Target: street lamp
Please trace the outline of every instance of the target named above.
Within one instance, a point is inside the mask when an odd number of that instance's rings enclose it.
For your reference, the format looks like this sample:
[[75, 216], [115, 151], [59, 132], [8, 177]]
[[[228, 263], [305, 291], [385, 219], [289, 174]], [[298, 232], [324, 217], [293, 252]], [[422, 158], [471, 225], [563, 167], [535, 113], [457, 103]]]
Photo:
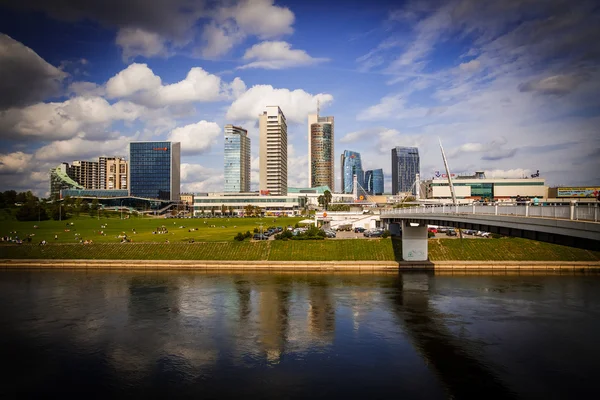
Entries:
[[122, 213], [123, 209], [122, 208], [123, 200], [121, 200], [120, 203], [120, 219], [122, 220], [123, 218]]

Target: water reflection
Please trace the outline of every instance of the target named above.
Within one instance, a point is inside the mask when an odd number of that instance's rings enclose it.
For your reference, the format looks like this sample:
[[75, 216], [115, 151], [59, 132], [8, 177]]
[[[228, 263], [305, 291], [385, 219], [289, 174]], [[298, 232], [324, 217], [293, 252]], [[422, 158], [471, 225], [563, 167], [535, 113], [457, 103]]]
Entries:
[[394, 393], [397, 397], [420, 398], [465, 398], [475, 393], [487, 398], [570, 396], [592, 389], [600, 351], [595, 340], [600, 328], [600, 278], [596, 275], [551, 276], [392, 274], [375, 275], [151, 273], [132, 273], [60, 271], [5, 271], [0, 273], [0, 301], [7, 306], [0, 309], [0, 339], [3, 344], [0, 354], [7, 360], [14, 360], [2, 383], [12, 395], [36, 396], [61, 393], [66, 386], [79, 395], [104, 397], [119, 395], [169, 396], [175, 389], [180, 396], [225, 397], [243, 392], [250, 397], [273, 398], [380, 397]]

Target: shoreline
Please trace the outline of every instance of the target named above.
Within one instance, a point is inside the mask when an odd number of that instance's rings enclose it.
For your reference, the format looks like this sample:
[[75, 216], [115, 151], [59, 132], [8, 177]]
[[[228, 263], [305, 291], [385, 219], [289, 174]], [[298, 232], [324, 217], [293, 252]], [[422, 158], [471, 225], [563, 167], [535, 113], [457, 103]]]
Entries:
[[0, 269], [47, 269], [102, 270], [107, 269], [130, 270], [189, 270], [212, 271], [316, 271], [327, 272], [344, 271], [348, 272], [397, 271], [555, 271], [559, 270], [570, 271], [600, 271], [600, 261], [427, 261], [423, 262], [369, 261], [213, 261], [191, 260], [81, 260], [2, 259], [0, 263]]

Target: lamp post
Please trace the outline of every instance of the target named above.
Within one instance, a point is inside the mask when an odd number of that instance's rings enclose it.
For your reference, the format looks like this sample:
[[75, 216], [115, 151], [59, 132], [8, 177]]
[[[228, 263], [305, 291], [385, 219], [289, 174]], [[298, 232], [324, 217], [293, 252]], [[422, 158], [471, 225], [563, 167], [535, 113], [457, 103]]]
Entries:
[[121, 221], [123, 219], [122, 212], [123, 211], [122, 208], [123, 200], [121, 200], [120, 203], [120, 217]]

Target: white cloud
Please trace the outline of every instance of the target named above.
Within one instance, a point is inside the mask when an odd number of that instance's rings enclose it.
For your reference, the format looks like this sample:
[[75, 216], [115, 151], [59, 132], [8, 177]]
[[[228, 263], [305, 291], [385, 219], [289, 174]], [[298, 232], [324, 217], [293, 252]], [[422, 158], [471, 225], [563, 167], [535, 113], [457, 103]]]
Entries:
[[285, 115], [288, 122], [302, 123], [306, 121], [308, 113], [316, 111], [317, 98], [320, 102], [322, 108], [333, 102], [333, 95], [320, 93], [321, 94], [312, 95], [300, 89], [291, 91], [288, 89], [276, 89], [269, 85], [255, 85], [236, 99], [229, 108], [226, 115], [227, 119], [235, 121], [257, 120], [260, 113], [262, 113], [267, 105], [278, 105]]
[[369, 107], [365, 110], [361, 112], [357, 115], [357, 120], [373, 120], [385, 118], [395, 114], [395, 113], [404, 108], [405, 103], [405, 99], [401, 96], [386, 96], [381, 99], [380, 103]]
[[99, 141], [91, 141], [78, 137], [72, 139], [66, 140], [55, 141], [37, 150], [34, 154], [35, 159], [39, 161], [52, 162], [69, 162], [72, 160], [86, 160], [98, 157], [104, 155], [125, 155], [127, 151], [127, 147], [129, 142], [136, 139], [136, 137], [129, 137], [121, 136], [111, 140]]
[[231, 22], [228, 22], [218, 25], [213, 21], [204, 26], [202, 38], [203, 44], [200, 50], [200, 54], [204, 57], [210, 59], [215, 59], [229, 52], [235, 45], [239, 43], [245, 38], [245, 34], [239, 30], [235, 24]]
[[197, 193], [208, 192], [222, 192], [224, 188], [223, 186], [224, 176], [223, 169], [208, 168], [198, 164], [181, 163], [181, 172], [182, 192], [189, 192]]
[[19, 174], [27, 171], [30, 169], [32, 156], [20, 151], [8, 154], [0, 154], [0, 175], [11, 174]]
[[67, 90], [67, 94], [77, 96], [93, 97], [105, 95], [105, 89], [104, 87], [92, 82], [78, 81], [70, 84]]
[[133, 63], [113, 77], [108, 80], [106, 84], [106, 92], [109, 98], [126, 97], [143, 90], [155, 89], [161, 86], [161, 78], [155, 75], [151, 69], [145, 64], [141, 64]]
[[0, 86], [0, 110], [9, 108], [26, 106], [42, 100], [49, 96], [59, 94], [62, 83], [68, 74], [49, 64], [30, 48], [4, 34], [0, 34], [0, 69], [1, 73]]
[[60, 103], [41, 103], [21, 109], [10, 109], [0, 115], [0, 132], [8, 136], [15, 133], [25, 136], [36, 137], [43, 140], [66, 139], [73, 137], [89, 126], [98, 125], [108, 127], [112, 122], [120, 120], [125, 121], [133, 121], [141, 117], [145, 113], [145, 108], [129, 102], [123, 101], [111, 104], [101, 97], [76, 97]]
[[202, 120], [197, 123], [188, 125], [174, 129], [168, 136], [167, 140], [181, 143], [182, 154], [189, 155], [201, 154], [210, 150], [211, 146], [216, 143], [216, 139], [221, 133], [221, 128], [215, 123]]
[[536, 92], [542, 94], [564, 95], [569, 93], [578, 87], [582, 82], [586, 81], [589, 77], [583, 74], [568, 74], [570, 75], [560, 74], [530, 81], [523, 84], [519, 85], [519, 90], [523, 92]]
[[126, 62], [138, 55], [148, 58], [157, 56], [166, 57], [169, 53], [167, 49], [165, 38], [156, 33], [146, 31], [139, 28], [121, 28], [118, 32], [116, 39], [116, 43], [122, 50], [123, 61]]
[[459, 69], [466, 72], [472, 72], [477, 71], [480, 67], [481, 64], [479, 60], [473, 59], [475, 60], [471, 60], [468, 62], [459, 64]]
[[257, 36], [261, 39], [267, 39], [293, 33], [294, 14], [287, 8], [274, 5], [274, 0], [243, 0], [232, 6], [224, 6], [217, 9], [213, 13], [214, 20], [205, 25], [202, 38], [203, 45], [199, 52], [206, 58], [217, 58], [229, 52], [235, 45], [240, 43], [249, 35]]
[[255, 35], [262, 39], [266, 39], [286, 34], [290, 34], [294, 32], [292, 27], [295, 18], [293, 12], [287, 8], [274, 5], [274, 0], [244, 0], [239, 2], [236, 6], [222, 9], [218, 14], [218, 19], [227, 18], [233, 18], [241, 30], [251, 35]]
[[329, 60], [326, 58], [313, 58], [303, 50], [292, 49], [289, 43], [282, 41], [267, 41], [256, 44], [246, 51], [242, 59], [250, 62], [239, 69], [250, 68], [279, 69], [300, 66], [310, 65]]
[[109, 80], [106, 85], [107, 93], [110, 97], [128, 97], [134, 102], [151, 107], [162, 107], [170, 105], [177, 105], [196, 102], [207, 102], [218, 101], [236, 97], [245, 91], [246, 87], [244, 82], [240, 78], [236, 78], [230, 83], [223, 82], [219, 76], [211, 74], [199, 67], [192, 67], [184, 80], [168, 85], [162, 85], [160, 77], [156, 76], [146, 64], [132, 64]]

